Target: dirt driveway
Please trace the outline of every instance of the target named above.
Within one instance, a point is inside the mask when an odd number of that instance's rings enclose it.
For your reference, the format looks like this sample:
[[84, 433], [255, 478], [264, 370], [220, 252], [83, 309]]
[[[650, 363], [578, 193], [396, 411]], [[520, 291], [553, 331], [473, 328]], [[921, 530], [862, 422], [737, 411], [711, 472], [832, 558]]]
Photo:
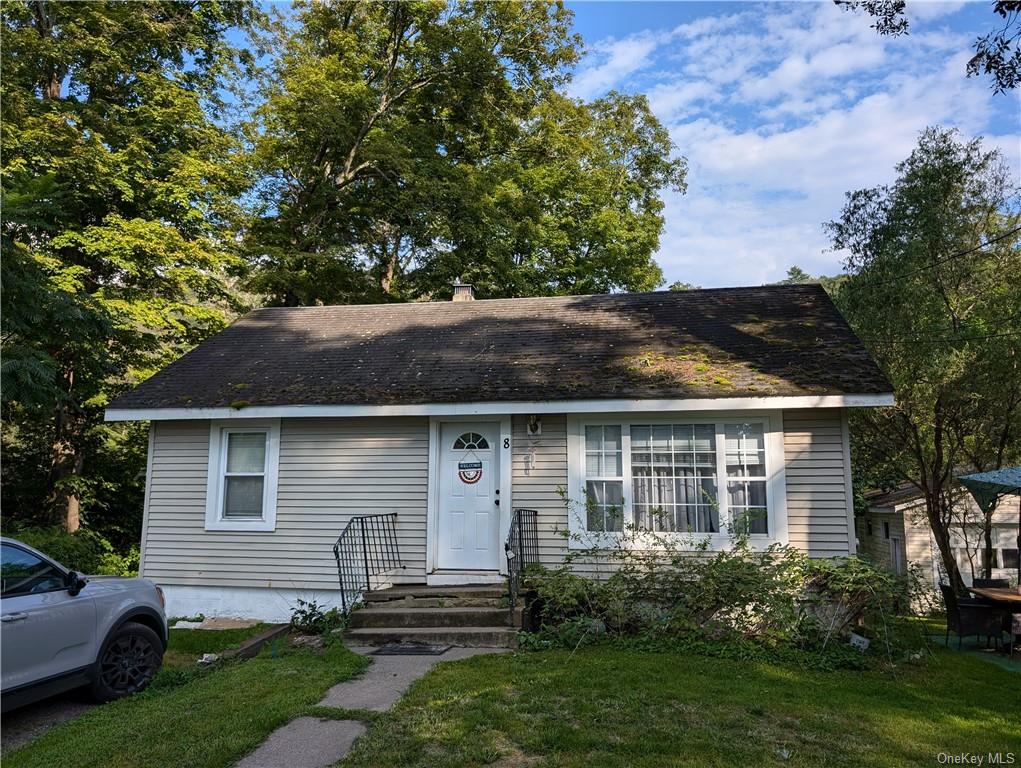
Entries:
[[0, 748], [4, 757], [9, 752], [31, 741], [55, 726], [78, 717], [98, 705], [94, 702], [90, 702], [86, 694], [82, 692], [70, 691], [3, 714], [0, 726]]

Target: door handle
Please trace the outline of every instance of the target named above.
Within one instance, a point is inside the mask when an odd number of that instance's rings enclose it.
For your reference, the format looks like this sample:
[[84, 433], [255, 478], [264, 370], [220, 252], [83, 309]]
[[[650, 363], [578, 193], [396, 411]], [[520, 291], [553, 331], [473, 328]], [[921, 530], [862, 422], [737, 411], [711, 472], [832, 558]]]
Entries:
[[7, 614], [0, 616], [0, 620], [4, 623], [9, 623], [23, 620], [27, 618], [29, 614], [22, 612], [17, 613]]
[[494, 502], [496, 506], [498, 506], [500, 505], [500, 501], [497, 497]]

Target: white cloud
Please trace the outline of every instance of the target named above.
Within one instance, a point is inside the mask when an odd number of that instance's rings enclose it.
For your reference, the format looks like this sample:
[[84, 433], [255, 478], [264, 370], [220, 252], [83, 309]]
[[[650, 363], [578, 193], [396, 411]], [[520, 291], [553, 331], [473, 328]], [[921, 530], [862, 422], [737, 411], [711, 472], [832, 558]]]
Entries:
[[917, 2], [907, 3], [905, 8], [909, 23], [913, 21], [927, 21], [953, 14], [965, 6], [964, 2], [941, 1], [937, 2]]
[[[688, 195], [666, 194], [666, 224], [657, 258], [669, 281], [682, 280], [706, 286], [754, 284], [780, 279], [793, 263], [813, 273], [840, 272], [840, 255], [829, 251], [822, 223], [837, 217], [847, 191], [892, 181], [895, 164], [911, 153], [921, 129], [936, 124], [959, 126], [966, 135], [988, 134], [995, 103], [987, 83], [964, 75], [971, 37], [948, 31], [945, 17], [957, 10], [954, 3], [916, 4], [910, 36], [891, 39], [877, 35], [864, 15], [847, 13], [829, 3], [756, 6], [754, 11], [701, 18], [671, 30], [654, 30], [595, 46], [599, 62], [582, 71], [580, 92], [591, 98], [612, 87], [638, 91], [638, 75], [655, 113], [665, 122], [679, 151], [689, 159]], [[1019, 162], [1016, 136], [989, 136], [987, 146], [1000, 146], [1015, 169]], [[926, 21], [939, 18], [935, 28], [926, 28]]]
[[682, 81], [662, 83], [648, 89], [647, 94], [653, 112], [662, 120], [668, 121], [683, 109], [688, 108], [692, 105], [705, 100], [714, 101], [718, 90], [711, 84], [705, 81]]
[[[650, 56], [660, 44], [661, 38], [652, 34], [641, 34], [618, 40], [603, 41], [593, 46], [587, 55], [580, 72], [575, 76], [570, 88], [570, 95], [587, 100], [596, 97], [613, 88], [630, 75], [651, 63]], [[588, 58], [594, 57], [598, 64], [589, 63]]]

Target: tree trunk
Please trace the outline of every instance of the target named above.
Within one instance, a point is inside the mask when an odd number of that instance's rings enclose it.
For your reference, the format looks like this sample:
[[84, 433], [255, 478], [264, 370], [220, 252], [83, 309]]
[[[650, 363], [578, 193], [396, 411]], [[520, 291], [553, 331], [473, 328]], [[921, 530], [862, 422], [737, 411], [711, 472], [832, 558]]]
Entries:
[[[43, 98], [47, 100], [60, 99], [62, 82], [67, 72], [67, 68], [50, 62], [41, 78], [40, 84], [42, 89]], [[37, 0], [32, 4], [36, 30], [42, 40], [52, 36], [53, 20], [48, 12], [47, 3], [42, 0]]]
[[66, 482], [80, 476], [83, 466], [84, 456], [75, 448], [73, 434], [73, 420], [66, 405], [59, 405], [56, 410], [55, 419], [56, 434], [51, 449], [51, 465], [48, 479], [49, 495], [49, 506], [53, 510], [54, 522], [59, 522], [67, 532], [72, 533], [80, 528], [80, 500], [76, 490]]
[[397, 260], [397, 252], [396, 249], [391, 254], [387, 254], [384, 272], [380, 282], [381, 289], [385, 295], [390, 295], [393, 284]]
[[987, 579], [992, 579], [993, 557], [992, 528], [992, 518], [996, 505], [994, 501], [988, 508], [982, 510], [984, 519], [984, 558], [982, 566], [983, 577]]
[[926, 493], [925, 498], [927, 515], [932, 532], [941, 556], [950, 585], [954, 590], [956, 594], [963, 595], [966, 590], [951, 544], [948, 529], [944, 523], [944, 519], [938, 497], [934, 494]]

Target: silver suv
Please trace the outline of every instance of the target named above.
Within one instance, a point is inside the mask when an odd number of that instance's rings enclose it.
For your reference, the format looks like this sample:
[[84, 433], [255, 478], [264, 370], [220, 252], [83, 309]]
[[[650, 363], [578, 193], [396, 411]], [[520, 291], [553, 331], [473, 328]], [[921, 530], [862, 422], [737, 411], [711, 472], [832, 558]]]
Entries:
[[107, 702], [143, 690], [159, 671], [168, 638], [162, 590], [142, 578], [89, 577], [67, 569], [38, 551], [18, 541], [4, 538], [0, 540], [0, 663], [2, 670], [2, 706], [5, 710], [87, 684], [96, 698]]

